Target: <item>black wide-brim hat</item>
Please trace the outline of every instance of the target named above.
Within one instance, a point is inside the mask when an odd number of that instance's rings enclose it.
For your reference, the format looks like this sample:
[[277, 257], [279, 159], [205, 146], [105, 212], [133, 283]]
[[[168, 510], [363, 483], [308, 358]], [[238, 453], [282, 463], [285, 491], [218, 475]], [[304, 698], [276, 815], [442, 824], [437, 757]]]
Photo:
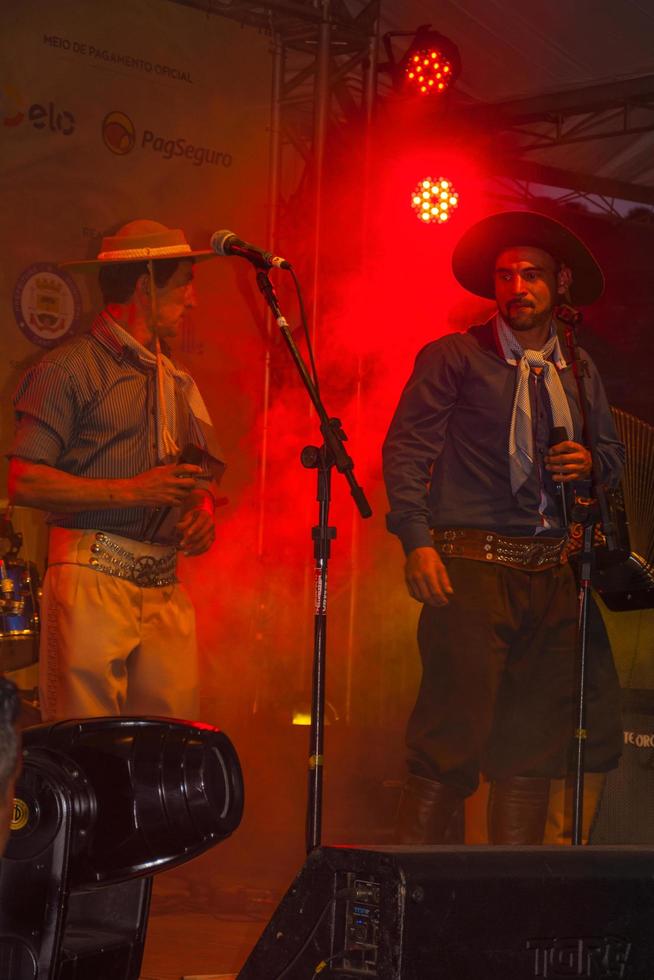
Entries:
[[527, 211], [507, 211], [488, 216], [469, 228], [455, 246], [452, 257], [452, 267], [455, 277], [463, 287], [476, 295], [491, 299], [495, 298], [494, 268], [497, 255], [504, 250], [521, 246], [536, 247], [548, 253], [554, 259], [570, 267], [573, 279], [570, 291], [572, 302], [579, 305], [588, 305], [600, 297], [604, 288], [604, 276], [598, 263], [584, 242], [560, 222], [539, 213]]

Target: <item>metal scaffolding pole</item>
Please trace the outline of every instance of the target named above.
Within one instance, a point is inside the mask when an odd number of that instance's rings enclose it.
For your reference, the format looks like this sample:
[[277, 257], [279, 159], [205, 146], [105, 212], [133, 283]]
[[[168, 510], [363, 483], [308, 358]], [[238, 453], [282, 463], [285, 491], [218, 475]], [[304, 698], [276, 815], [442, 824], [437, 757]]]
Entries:
[[[324, 232], [326, 144], [330, 128], [338, 134], [339, 127], [350, 128], [354, 120], [360, 123], [363, 145], [363, 177], [365, 186], [370, 156], [369, 135], [377, 93], [377, 70], [381, 0], [240, 0], [229, 4], [212, 6], [210, 12], [270, 33], [272, 57], [267, 243], [269, 248], [286, 252], [292, 258], [302, 242], [311, 304], [311, 334], [313, 346], [320, 349], [321, 291], [321, 248]], [[268, 311], [265, 322], [265, 347], [261, 369], [261, 435], [257, 491], [256, 553], [261, 563], [265, 563], [270, 491], [271, 406], [276, 328]], [[346, 643], [345, 716], [350, 717], [357, 631], [359, 550], [357, 526], [353, 523], [349, 561], [352, 574]], [[287, 218], [292, 212], [293, 196], [301, 197], [312, 223], [311, 232], [299, 241], [286, 241]], [[360, 429], [362, 370], [361, 362], [356, 373], [357, 393], [352, 427], [355, 433]], [[187, 6], [205, 10], [206, 0], [172, 0]], [[305, 606], [309, 608], [313, 582], [309, 574], [305, 586]], [[263, 583], [255, 617], [265, 605], [266, 588]], [[310, 189], [310, 199], [301, 196]], [[255, 710], [258, 703], [258, 692], [254, 699]], [[359, 231], [365, 239], [365, 226]], [[262, 583], [267, 580], [262, 568]]]
[[[345, 689], [343, 713], [344, 721], [348, 724], [352, 722], [353, 706], [354, 665], [356, 660], [357, 628], [359, 601], [360, 571], [360, 516], [353, 510], [351, 516], [350, 557], [350, 584], [345, 659]], [[367, 230], [367, 218], [369, 214], [369, 200], [372, 126], [377, 92], [377, 73], [380, 21], [378, 16], [369, 40], [368, 61], [364, 76], [363, 105], [365, 113], [363, 168], [364, 201], [361, 228], [361, 255], [365, 258], [368, 253], [366, 248]], [[362, 429], [362, 400], [363, 368], [362, 357], [360, 353], [357, 359], [356, 394], [354, 403], [353, 438], [354, 445], [359, 445], [359, 436]], [[362, 271], [365, 276], [368, 270], [364, 266]]]
[[[272, 38], [273, 62], [272, 67], [270, 129], [270, 150], [268, 192], [269, 198], [268, 247], [274, 251], [277, 237], [279, 206], [282, 140], [281, 129], [281, 100], [285, 53], [281, 38], [273, 31]], [[266, 347], [264, 354], [262, 389], [262, 419], [260, 464], [259, 469], [257, 539], [257, 555], [261, 560], [264, 551], [267, 479], [268, 473], [268, 451], [271, 367], [271, 353], [275, 327], [270, 309], [266, 307], [265, 324]]]
[[[360, 23], [360, 17], [347, 19], [347, 11], [341, 0], [316, 0], [313, 4], [301, 7], [297, 4], [240, 4], [241, 14], [251, 8], [252, 17], [259, 16], [266, 7], [273, 54], [271, 100], [268, 244], [272, 249], [278, 248], [283, 214], [288, 214], [288, 201], [294, 190], [290, 185], [297, 179], [298, 162], [313, 179], [311, 208], [312, 220], [311, 251], [308, 262], [312, 315], [312, 342], [318, 347], [320, 330], [320, 254], [323, 223], [325, 148], [330, 123], [339, 122], [337, 99], [332, 97], [337, 86], [351, 91], [351, 102], [361, 103], [362, 138], [366, 140], [376, 98], [379, 0], [371, 0], [366, 9], [370, 11], [368, 19]], [[269, 443], [269, 423], [272, 347], [275, 339], [273, 322], [267, 313], [265, 327], [267, 346], [264, 356], [262, 384], [262, 427], [258, 485], [257, 532], [257, 553], [262, 558], [265, 552]]]
[[314, 180], [314, 221], [312, 279], [312, 343], [315, 350], [320, 316], [320, 292], [319, 287], [321, 252], [323, 168], [328, 117], [330, 102], [330, 54], [331, 26], [330, 22], [331, 0], [321, 0], [321, 20], [318, 33], [318, 47], [316, 60], [314, 98], [313, 162]]

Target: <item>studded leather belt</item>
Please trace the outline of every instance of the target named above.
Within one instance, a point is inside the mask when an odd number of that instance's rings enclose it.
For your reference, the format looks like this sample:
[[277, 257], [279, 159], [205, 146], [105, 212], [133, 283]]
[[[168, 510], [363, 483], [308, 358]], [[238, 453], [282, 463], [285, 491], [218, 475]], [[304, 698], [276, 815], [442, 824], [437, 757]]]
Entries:
[[556, 539], [539, 536], [508, 536], [476, 529], [454, 528], [432, 530], [434, 546], [441, 555], [454, 558], [464, 558], [501, 564], [509, 567], [532, 571], [541, 571], [567, 562], [566, 546], [566, 538]]
[[70, 529], [53, 527], [50, 532], [49, 555], [49, 565], [72, 563], [88, 566], [95, 571], [126, 580], [141, 587], [157, 587], [173, 585], [177, 580], [176, 575], [177, 552], [174, 547], [146, 543], [103, 531]]

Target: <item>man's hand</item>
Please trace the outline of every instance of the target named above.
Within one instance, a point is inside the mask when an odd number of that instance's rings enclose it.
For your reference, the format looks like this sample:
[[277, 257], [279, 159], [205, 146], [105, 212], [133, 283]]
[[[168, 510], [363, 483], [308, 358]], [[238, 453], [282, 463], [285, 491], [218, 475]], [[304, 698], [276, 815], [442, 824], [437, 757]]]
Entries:
[[585, 479], [590, 476], [592, 469], [592, 458], [590, 453], [583, 445], [570, 441], [564, 441], [551, 447], [545, 457], [546, 468], [551, 474], [554, 482], [569, 482], [579, 479]]
[[432, 547], [418, 547], [409, 552], [405, 566], [405, 578], [409, 594], [418, 601], [437, 607], [448, 603], [448, 596], [454, 593], [445, 567], [437, 551]]
[[62, 513], [77, 513], [82, 511], [129, 508], [136, 506], [173, 506], [187, 503], [202, 472], [201, 468], [192, 464], [178, 463], [155, 467], [132, 477], [124, 478], [89, 478], [73, 475], [49, 465], [36, 463], [14, 456], [10, 461], [8, 479], [9, 494], [12, 503]]
[[210, 548], [215, 538], [215, 528], [213, 514], [203, 507], [197, 507], [188, 511], [176, 527], [180, 537], [178, 548], [187, 556], [196, 556], [202, 554]]
[[196, 489], [196, 480], [202, 472], [201, 467], [184, 463], [175, 463], [155, 467], [139, 474], [129, 481], [135, 503], [146, 506], [172, 506], [183, 504], [189, 494]]

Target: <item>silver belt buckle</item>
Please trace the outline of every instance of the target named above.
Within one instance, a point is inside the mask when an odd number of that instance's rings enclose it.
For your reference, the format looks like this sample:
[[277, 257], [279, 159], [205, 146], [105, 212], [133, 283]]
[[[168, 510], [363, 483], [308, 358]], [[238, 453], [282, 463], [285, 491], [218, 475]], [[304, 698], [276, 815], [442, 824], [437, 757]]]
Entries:
[[174, 551], [160, 558], [150, 555], [137, 556], [114, 541], [105, 532], [98, 532], [94, 543], [91, 547], [91, 554], [88, 564], [96, 571], [129, 581], [140, 587], [158, 587], [176, 584], [176, 557]]

